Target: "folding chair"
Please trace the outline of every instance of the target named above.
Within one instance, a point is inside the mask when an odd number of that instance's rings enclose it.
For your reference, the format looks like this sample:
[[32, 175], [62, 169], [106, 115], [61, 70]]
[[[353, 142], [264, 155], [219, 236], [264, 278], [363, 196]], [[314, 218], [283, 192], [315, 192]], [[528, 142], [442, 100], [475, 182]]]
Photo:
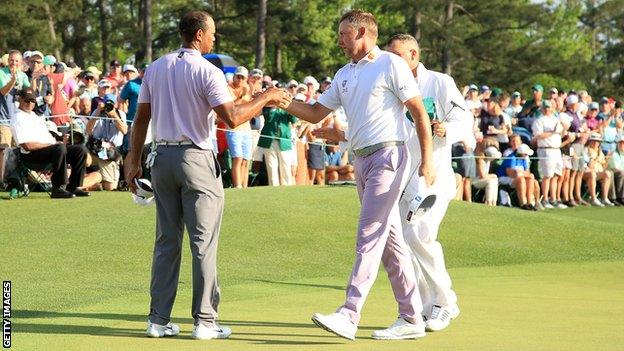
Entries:
[[21, 158], [21, 154], [19, 148], [14, 148], [10, 150], [11, 154], [10, 161], [11, 165], [10, 169], [8, 168], [7, 182], [9, 191], [9, 198], [14, 199], [20, 197], [25, 197], [29, 195], [30, 191], [29, 184], [34, 183], [49, 195], [51, 191], [51, 183], [40, 173], [44, 172], [51, 171], [52, 165], [50, 164], [39, 164], [27, 163]]

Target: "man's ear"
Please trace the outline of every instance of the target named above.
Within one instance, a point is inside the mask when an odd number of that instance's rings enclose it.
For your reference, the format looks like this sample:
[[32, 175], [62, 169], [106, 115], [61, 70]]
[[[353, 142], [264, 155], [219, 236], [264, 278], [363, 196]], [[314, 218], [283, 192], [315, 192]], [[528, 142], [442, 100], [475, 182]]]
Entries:
[[356, 37], [356, 39], [360, 39], [364, 37], [367, 33], [366, 28], [364, 27], [359, 27], [358, 29], [358, 33]]

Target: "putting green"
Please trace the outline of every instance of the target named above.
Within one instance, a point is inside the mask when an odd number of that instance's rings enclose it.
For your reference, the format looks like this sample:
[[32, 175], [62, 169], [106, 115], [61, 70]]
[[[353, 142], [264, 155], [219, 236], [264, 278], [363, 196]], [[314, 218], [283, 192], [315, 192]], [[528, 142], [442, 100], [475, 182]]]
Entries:
[[462, 313], [446, 331], [428, 334], [424, 339], [405, 341], [377, 341], [370, 338], [371, 331], [386, 326], [393, 321], [396, 308], [387, 279], [381, 273], [366, 304], [356, 342], [341, 339], [317, 328], [311, 323], [309, 317], [315, 311], [329, 312], [342, 301], [344, 280], [334, 278], [287, 281], [270, 281], [235, 285], [224, 290], [221, 314], [223, 324], [233, 327], [231, 340], [196, 341], [189, 338], [193, 320], [189, 317], [190, 286], [181, 286], [172, 319], [180, 324], [183, 332], [177, 338], [151, 339], [144, 337], [145, 309], [148, 304], [147, 295], [141, 294], [104, 301], [100, 303], [60, 312], [21, 311], [15, 321], [14, 347], [18, 350], [234, 350], [411, 350], [561, 350], [621, 350], [624, 338], [621, 328], [624, 323], [624, 280], [621, 273], [624, 268], [624, 262], [594, 262], [521, 265], [501, 267], [460, 268], [451, 270], [460, 300]]
[[134, 206], [127, 193], [96, 193], [92, 197], [53, 202], [42, 194], [31, 194], [31, 198], [1, 202], [4, 223], [0, 228], [0, 279], [13, 281], [13, 349], [18, 350], [290, 350], [413, 350], [621, 350], [624, 343], [624, 274], [624, 224], [622, 208], [587, 208], [533, 212], [453, 202], [441, 229], [440, 237], [460, 301], [461, 315], [448, 330], [414, 341], [375, 341], [369, 338], [372, 330], [390, 325], [396, 316], [396, 308], [385, 274], [381, 272], [365, 307], [356, 342], [345, 341], [315, 327], [310, 320], [312, 312], [331, 313], [344, 300], [344, 288], [353, 260], [354, 235], [359, 207], [354, 187], [302, 187], [228, 190], [219, 250], [219, 269], [223, 298], [220, 310], [221, 321], [235, 332], [230, 340], [198, 341], [190, 339], [192, 321], [190, 317], [191, 283], [189, 247], [185, 244], [177, 299], [172, 318], [182, 326], [182, 336], [165, 339], [147, 339], [144, 334], [149, 298], [149, 277], [154, 234], [154, 209]]

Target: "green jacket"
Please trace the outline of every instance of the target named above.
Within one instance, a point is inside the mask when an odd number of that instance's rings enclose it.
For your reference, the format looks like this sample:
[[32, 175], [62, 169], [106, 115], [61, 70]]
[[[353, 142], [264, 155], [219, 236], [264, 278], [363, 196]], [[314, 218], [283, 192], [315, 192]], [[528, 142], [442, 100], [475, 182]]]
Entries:
[[[264, 108], [262, 112], [265, 119], [265, 121], [258, 144], [259, 147], [270, 148], [273, 140], [277, 140], [281, 151], [287, 151], [292, 149], [291, 134], [290, 124], [296, 123], [297, 119], [296, 117], [281, 109], [273, 108]], [[281, 139], [269, 138], [271, 137], [277, 137]]]

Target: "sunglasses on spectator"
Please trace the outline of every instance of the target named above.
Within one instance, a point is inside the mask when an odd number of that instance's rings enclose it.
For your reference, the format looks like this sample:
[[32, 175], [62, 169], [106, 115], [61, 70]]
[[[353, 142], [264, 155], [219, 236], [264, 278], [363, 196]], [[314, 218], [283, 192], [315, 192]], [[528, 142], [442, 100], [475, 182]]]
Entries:
[[94, 80], [94, 77], [88, 76], [84, 78], [87, 80]]
[[36, 99], [25, 99], [25, 102], [28, 103], [36, 103]]

